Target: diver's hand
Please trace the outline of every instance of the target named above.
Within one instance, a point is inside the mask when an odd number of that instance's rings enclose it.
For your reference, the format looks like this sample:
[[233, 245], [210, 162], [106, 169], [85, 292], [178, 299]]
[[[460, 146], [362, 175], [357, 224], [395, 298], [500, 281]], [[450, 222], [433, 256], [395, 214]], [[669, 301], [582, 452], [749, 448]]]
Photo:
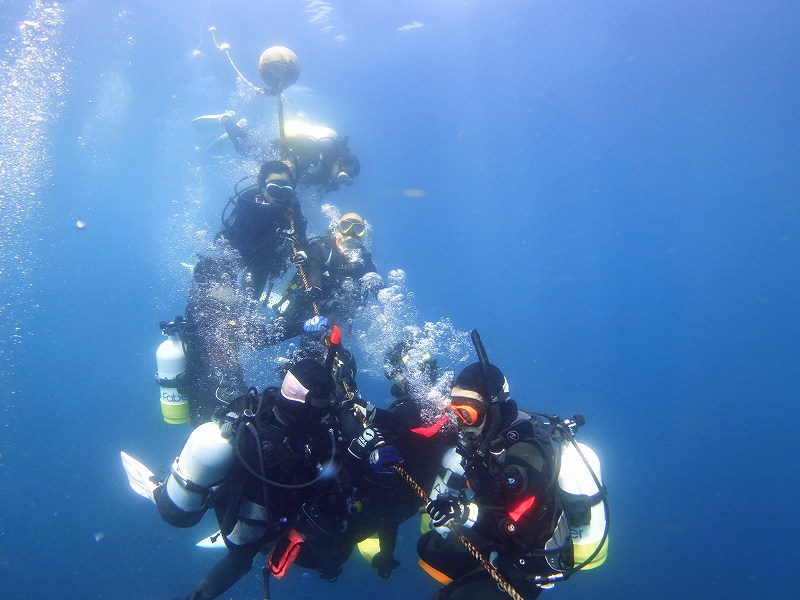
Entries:
[[392, 467], [403, 462], [400, 452], [393, 446], [383, 444], [375, 448], [369, 455], [369, 464], [372, 471], [380, 473], [388, 473], [393, 472]]
[[307, 253], [299, 249], [291, 258], [292, 264], [296, 267], [302, 266], [305, 262], [307, 258]]
[[359, 461], [365, 461], [369, 460], [370, 453], [381, 445], [385, 445], [385, 441], [381, 433], [377, 430], [368, 426], [358, 437], [352, 440], [348, 447], [348, 453]]
[[462, 497], [451, 493], [445, 493], [430, 501], [426, 507], [426, 512], [430, 515], [433, 527], [437, 528], [440, 527], [458, 525], [470, 528], [475, 524], [478, 514], [478, 508], [476, 504], [472, 503], [466, 503]]
[[303, 328], [304, 332], [309, 333], [320, 333], [326, 331], [329, 323], [327, 318], [321, 315], [317, 315], [307, 320], [303, 323]]

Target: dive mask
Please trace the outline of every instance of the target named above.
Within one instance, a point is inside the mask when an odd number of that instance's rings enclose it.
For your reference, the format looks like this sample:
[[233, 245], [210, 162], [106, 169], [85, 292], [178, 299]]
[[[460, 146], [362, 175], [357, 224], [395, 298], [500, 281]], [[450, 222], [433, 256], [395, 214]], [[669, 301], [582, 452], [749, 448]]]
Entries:
[[275, 200], [289, 200], [292, 198], [294, 191], [292, 186], [280, 181], [277, 182], [273, 181], [272, 182], [268, 181], [263, 188], [264, 195], [269, 198]]
[[365, 222], [346, 219], [338, 222], [338, 230], [342, 235], [350, 237], [363, 237], [366, 233], [366, 226]]

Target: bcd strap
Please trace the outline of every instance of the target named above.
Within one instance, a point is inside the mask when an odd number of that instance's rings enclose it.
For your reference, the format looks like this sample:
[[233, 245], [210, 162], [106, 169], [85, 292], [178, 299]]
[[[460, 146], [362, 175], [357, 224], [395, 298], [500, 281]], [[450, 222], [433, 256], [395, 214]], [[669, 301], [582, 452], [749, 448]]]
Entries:
[[212, 488], [220, 483], [213, 484], [207, 487], [201, 486], [190, 480], [180, 473], [178, 467], [179, 460], [176, 458], [171, 467], [171, 473], [175, 480], [182, 488], [191, 493], [198, 495], [203, 498], [202, 507], [203, 511], [208, 508], [213, 498], [213, 492]]
[[506, 448], [513, 444], [523, 440], [527, 441], [534, 435], [534, 426], [531, 419], [526, 418], [515, 422], [497, 435], [489, 444], [490, 450], [495, 451], [501, 448]]
[[576, 527], [586, 526], [590, 523], [591, 513], [591, 508], [603, 500], [605, 493], [604, 489], [590, 496], [585, 494], [574, 494], [561, 490], [561, 494], [565, 512], [566, 512], [571, 526]]
[[185, 378], [185, 373], [181, 373], [176, 376], [172, 378], [160, 378], [156, 372], [155, 379], [159, 386], [167, 388], [176, 388], [183, 387], [183, 382]]

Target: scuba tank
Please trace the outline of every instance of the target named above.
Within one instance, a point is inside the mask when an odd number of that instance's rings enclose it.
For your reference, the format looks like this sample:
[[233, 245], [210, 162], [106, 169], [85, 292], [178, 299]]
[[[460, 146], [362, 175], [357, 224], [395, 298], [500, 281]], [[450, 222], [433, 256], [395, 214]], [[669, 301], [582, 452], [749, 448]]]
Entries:
[[[434, 500], [441, 494], [465, 492], [469, 498], [474, 496], [473, 492], [466, 488], [466, 481], [464, 468], [462, 464], [462, 457], [455, 446], [450, 446], [442, 457], [441, 465], [445, 474], [437, 474], [430, 492], [428, 496], [430, 500]], [[423, 535], [431, 529], [431, 517], [426, 513], [421, 514], [420, 530]], [[448, 537], [449, 531], [445, 528], [441, 528], [439, 532], [444, 538]]]
[[[558, 480], [569, 521], [574, 553], [574, 563], [579, 564], [586, 562], [582, 569], [592, 569], [600, 566], [606, 561], [608, 544], [606, 511], [604, 509], [604, 490], [598, 488], [597, 482], [602, 483], [600, 460], [594, 451], [585, 444], [578, 442], [576, 447], [570, 443], [561, 451], [561, 461]], [[602, 543], [602, 546], [594, 557], [591, 556]], [[590, 467], [596, 477], [597, 483], [592, 475]]]
[[441, 494], [451, 492], [457, 492], [464, 488], [465, 484], [465, 472], [462, 463], [460, 454], [458, 454], [456, 446], [448, 448], [442, 459], [441, 464], [445, 472], [445, 475], [437, 474], [429, 496], [432, 501]]
[[235, 460], [234, 448], [228, 439], [223, 436], [219, 424], [210, 422], [199, 426], [192, 433], [185, 444], [180, 455], [172, 465], [171, 473], [166, 482], [156, 491], [156, 503], [160, 513], [166, 522], [177, 527], [190, 527], [198, 523], [210, 505], [211, 488], [221, 482], [230, 470]]
[[160, 324], [163, 335], [168, 338], [160, 344], [156, 352], [157, 371], [156, 378], [160, 387], [160, 399], [162, 416], [168, 424], [179, 424], [188, 423], [190, 419], [190, 411], [187, 397], [178, 389], [186, 369], [186, 358], [180, 333], [183, 322], [183, 318], [179, 316], [172, 322]]

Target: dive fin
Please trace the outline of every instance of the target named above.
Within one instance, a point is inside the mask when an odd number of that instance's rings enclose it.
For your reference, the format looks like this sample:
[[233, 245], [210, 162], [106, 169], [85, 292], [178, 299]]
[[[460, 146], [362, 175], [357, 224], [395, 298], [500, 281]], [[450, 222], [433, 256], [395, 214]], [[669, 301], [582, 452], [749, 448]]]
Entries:
[[227, 141], [229, 137], [227, 133], [223, 133], [214, 139], [205, 149], [206, 152], [210, 152], [214, 153], [219, 145]]
[[197, 547], [209, 549], [225, 549], [226, 547], [222, 536], [221, 531], [217, 531], [217, 532], [203, 539], [196, 543]]
[[155, 504], [154, 491], [159, 485], [156, 481], [153, 473], [148, 468], [126, 453], [122, 450], [121, 455], [122, 462], [131, 488], [139, 495], [151, 501]]
[[210, 127], [212, 126], [217, 127], [221, 126], [221, 118], [227, 115], [231, 116], [235, 113], [229, 112], [226, 112], [218, 114], [214, 114], [199, 116], [191, 120], [195, 127], [202, 128]]
[[361, 541], [356, 545], [362, 557], [370, 566], [374, 557], [380, 550], [380, 543], [378, 537], [374, 536]]

